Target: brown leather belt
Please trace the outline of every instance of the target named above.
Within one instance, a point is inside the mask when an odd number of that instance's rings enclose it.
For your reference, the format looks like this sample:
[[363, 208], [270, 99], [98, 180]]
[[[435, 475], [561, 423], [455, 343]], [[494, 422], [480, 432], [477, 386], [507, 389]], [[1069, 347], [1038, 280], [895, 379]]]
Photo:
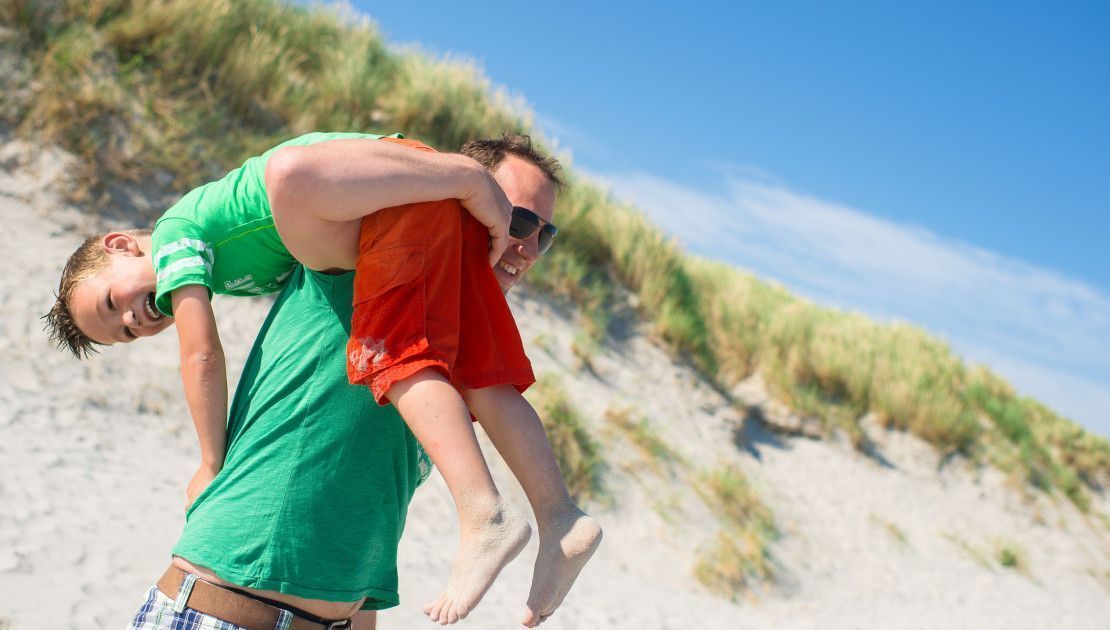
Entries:
[[[211, 583], [196, 578], [185, 606], [193, 610], [250, 630], [275, 630], [282, 610], [263, 602]], [[157, 582], [157, 588], [169, 598], [175, 600], [187, 574], [172, 564]], [[294, 614], [292, 626], [293, 630], [342, 630], [351, 628], [349, 619], [321, 623], [309, 620]]]

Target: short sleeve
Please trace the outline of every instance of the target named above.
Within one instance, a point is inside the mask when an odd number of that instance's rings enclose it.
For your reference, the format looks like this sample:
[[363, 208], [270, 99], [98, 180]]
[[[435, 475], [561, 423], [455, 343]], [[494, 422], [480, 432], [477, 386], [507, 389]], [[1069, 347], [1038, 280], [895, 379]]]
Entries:
[[187, 220], [174, 218], [164, 218], [157, 223], [152, 236], [153, 248], [153, 264], [156, 275], [156, 290], [155, 303], [158, 310], [167, 316], [173, 316], [171, 295], [173, 291], [183, 286], [194, 284], [205, 285], [211, 298], [213, 285], [214, 245], [206, 241], [199, 226]]

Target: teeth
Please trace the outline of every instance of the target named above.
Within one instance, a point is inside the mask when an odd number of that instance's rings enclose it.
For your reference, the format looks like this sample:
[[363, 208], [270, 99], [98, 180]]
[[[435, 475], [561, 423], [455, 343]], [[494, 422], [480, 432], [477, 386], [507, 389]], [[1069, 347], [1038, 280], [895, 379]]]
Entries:
[[508, 264], [503, 261], [499, 262], [499, 266], [508, 273], [515, 276], [518, 272], [518, 269]]
[[153, 299], [153, 294], [149, 294], [144, 304], [144, 308], [147, 315], [151, 320], [157, 320], [161, 318], [162, 314], [154, 308]]

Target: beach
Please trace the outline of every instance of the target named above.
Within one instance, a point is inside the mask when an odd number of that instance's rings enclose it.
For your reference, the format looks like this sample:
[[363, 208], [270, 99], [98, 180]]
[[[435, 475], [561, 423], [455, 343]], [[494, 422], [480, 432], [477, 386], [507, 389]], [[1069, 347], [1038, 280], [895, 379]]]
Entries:
[[[575, 310], [526, 287], [510, 299], [537, 375], [556, 378], [603, 449], [605, 496], [586, 506], [605, 528], [604, 544], [546, 628], [1106, 628], [1110, 614], [1110, 500], [1097, 492], [1086, 515], [1064, 498], [1033, 491], [993, 468], [942, 455], [912, 435], [867, 425], [875, 451], [863, 454], [844, 439], [815, 439], [774, 430], [782, 409], [768, 395], [757, 374], [732, 392], [718, 392], [684, 361], [669, 354], [631, 308], [616, 314], [610, 335], [584, 366], [571, 349], [578, 328]], [[0, 220], [9, 239], [8, 268], [0, 284], [0, 555], [0, 628], [122, 628], [169, 561], [169, 552], [184, 523], [184, 488], [198, 461], [198, 449], [178, 377], [177, 339], [171, 332], [79, 362], [50, 345], [38, 319], [50, 308], [62, 263], [85, 235], [103, 225], [67, 199], [74, 158], [55, 148], [37, 146], [0, 134]], [[731, 598], [712, 592], [695, 578], [693, 568], [721, 528], [717, 518], [691, 485], [706, 469], [725, 464], [743, 469], [773, 513], [779, 534], [768, 552], [774, 576]], [[435, 473], [413, 499], [399, 556], [401, 605], [379, 615], [379, 629], [432, 627], [419, 609], [438, 592], [449, 571], [457, 535], [453, 506], [441, 479]], [[534, 539], [460, 627], [511, 628], [521, 616], [536, 550]], [[267, 299], [216, 298], [215, 304], [232, 386], [271, 301]], [[676, 455], [670, 462], [653, 462], [605, 420], [617, 408], [643, 418]], [[528, 509], [521, 490], [486, 444], [498, 486], [522, 512]], [[134, 204], [163, 204], [171, 193], [134, 188]]]

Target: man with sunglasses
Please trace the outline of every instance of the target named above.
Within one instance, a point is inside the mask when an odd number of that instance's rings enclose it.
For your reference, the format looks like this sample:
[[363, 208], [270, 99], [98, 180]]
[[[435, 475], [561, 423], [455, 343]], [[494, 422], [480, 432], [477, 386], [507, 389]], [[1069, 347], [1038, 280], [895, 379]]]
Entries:
[[[502, 140], [478, 140], [465, 143], [460, 152], [483, 164], [492, 173], [510, 200], [523, 205], [513, 205], [509, 231], [513, 241], [495, 266], [495, 275], [504, 292], [508, 291], [535, 263], [551, 246], [558, 230], [551, 220], [554, 210], [554, 188], [562, 183], [554, 179], [552, 190], [530, 190], [520, 173], [520, 161], [530, 162], [545, 170], [553, 168], [557, 163], [537, 152], [525, 136], [506, 135]], [[507, 168], [502, 168], [507, 159]]]
[[[396, 605], [396, 544], [412, 492], [419, 481], [419, 449], [392, 407], [376, 407], [366, 389], [343, 386], [342, 347], [351, 301], [351, 274], [331, 275], [298, 269], [273, 309], [251, 353], [231, 410], [225, 468], [191, 508], [184, 534], [174, 550], [174, 566], [152, 591], [135, 621], [135, 628], [159, 627], [183, 614], [211, 614], [232, 599], [232, 608], [254, 606], [257, 619], [283, 619], [282, 609], [309, 621], [346, 618], [359, 608], [370, 610]], [[467, 144], [462, 153], [485, 165], [514, 207], [509, 245], [492, 272], [502, 293], [512, 287], [550, 245], [557, 178], [554, 161], [534, 151], [526, 137], [511, 136]], [[541, 514], [537, 508], [541, 545], [524, 622], [532, 627], [552, 613], [601, 538], [591, 519], [583, 529], [579, 514]], [[541, 425], [475, 408], [487, 432], [528, 491], [533, 506], [557, 503], [562, 481]], [[440, 622], [454, 621], [459, 614], [439, 605], [427, 611]], [[281, 494], [288, 505], [276, 514], [267, 509]], [[277, 484], [273, 476], [296, 470], [295, 477]], [[184, 610], [167, 612], [175, 598]], [[189, 592], [202, 592], [201, 598], [189, 599]], [[263, 607], [235, 599], [241, 595]], [[339, 318], [325, 316], [330, 307]], [[287, 491], [291, 482], [300, 492]], [[302, 427], [314, 424], [309, 434]]]

